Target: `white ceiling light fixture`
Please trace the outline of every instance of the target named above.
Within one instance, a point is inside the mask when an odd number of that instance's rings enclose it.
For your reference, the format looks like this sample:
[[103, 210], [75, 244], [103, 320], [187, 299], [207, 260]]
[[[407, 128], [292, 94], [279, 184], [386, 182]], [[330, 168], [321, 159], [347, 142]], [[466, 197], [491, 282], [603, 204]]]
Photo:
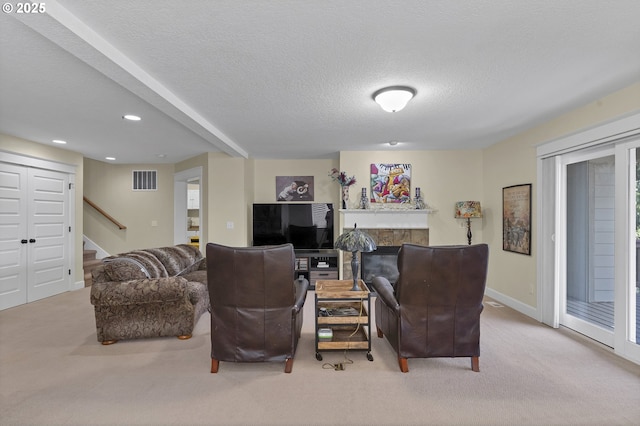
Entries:
[[402, 110], [406, 105], [416, 94], [416, 90], [407, 86], [391, 86], [375, 91], [372, 96], [375, 102], [379, 104], [382, 108], [384, 110], [388, 112], [396, 112]]
[[111, 161], [115, 161], [116, 159], [117, 158], [113, 157], [107, 156], [109, 157], [105, 157], [105, 159]]
[[54, 143], [57, 144], [66, 144], [67, 142], [63, 140], [55, 139], [51, 141]]
[[125, 115], [124, 114], [123, 119], [125, 119], [131, 121], [140, 121], [141, 119], [141, 117], [135, 115], [129, 114]]

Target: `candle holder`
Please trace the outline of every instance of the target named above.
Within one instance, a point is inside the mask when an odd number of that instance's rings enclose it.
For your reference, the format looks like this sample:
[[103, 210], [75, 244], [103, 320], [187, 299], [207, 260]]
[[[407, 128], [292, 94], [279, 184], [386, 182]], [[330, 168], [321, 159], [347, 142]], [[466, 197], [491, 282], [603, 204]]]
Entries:
[[415, 194], [415, 209], [425, 209], [426, 205], [421, 195], [420, 187], [416, 187]]
[[369, 202], [366, 191], [366, 188], [362, 188], [361, 191], [361, 195], [359, 205], [359, 209], [368, 209], [369, 207]]

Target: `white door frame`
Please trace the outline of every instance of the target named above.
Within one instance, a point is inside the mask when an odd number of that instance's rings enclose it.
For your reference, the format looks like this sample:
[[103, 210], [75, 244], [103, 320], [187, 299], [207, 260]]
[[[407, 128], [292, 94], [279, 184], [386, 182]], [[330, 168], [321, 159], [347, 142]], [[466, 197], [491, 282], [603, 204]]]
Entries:
[[[195, 179], [199, 179], [202, 187], [202, 167], [196, 167], [191, 169], [185, 170], [174, 174], [174, 244], [182, 244], [186, 243], [185, 238], [186, 234], [185, 231], [187, 222], [188, 188], [188, 182]], [[200, 227], [200, 236], [204, 235], [202, 231], [203, 222], [202, 217], [202, 189], [199, 193], [200, 200], [199, 204], [201, 212]]]

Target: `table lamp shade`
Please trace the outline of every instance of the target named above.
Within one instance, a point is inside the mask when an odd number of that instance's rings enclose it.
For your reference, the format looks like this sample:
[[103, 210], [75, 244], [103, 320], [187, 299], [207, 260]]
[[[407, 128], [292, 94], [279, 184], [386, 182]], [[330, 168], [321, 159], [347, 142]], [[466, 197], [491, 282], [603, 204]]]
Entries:
[[377, 247], [375, 242], [371, 236], [367, 232], [357, 229], [357, 224], [353, 224], [355, 228], [342, 234], [338, 237], [334, 245], [335, 248], [340, 250], [354, 252], [354, 251], [369, 252], [376, 250]]
[[364, 231], [357, 229], [357, 224], [355, 224], [353, 229], [342, 234], [338, 237], [334, 245], [334, 248], [346, 251], [352, 252], [352, 258], [351, 262], [353, 279], [353, 291], [358, 291], [359, 289], [357, 282], [358, 280], [358, 266], [359, 268], [358, 252], [370, 252], [376, 250], [377, 247], [375, 242], [371, 236]]
[[479, 201], [460, 201], [455, 203], [455, 218], [481, 218], [482, 214], [481, 205]]

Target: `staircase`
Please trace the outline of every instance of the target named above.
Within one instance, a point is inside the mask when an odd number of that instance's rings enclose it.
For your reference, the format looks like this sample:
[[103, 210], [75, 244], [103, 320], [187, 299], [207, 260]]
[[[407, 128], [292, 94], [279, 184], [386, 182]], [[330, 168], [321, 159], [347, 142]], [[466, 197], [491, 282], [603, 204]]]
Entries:
[[102, 264], [102, 260], [96, 258], [96, 250], [89, 250], [83, 249], [83, 263], [84, 277], [85, 287], [90, 287], [92, 284], [92, 270], [98, 266]]

